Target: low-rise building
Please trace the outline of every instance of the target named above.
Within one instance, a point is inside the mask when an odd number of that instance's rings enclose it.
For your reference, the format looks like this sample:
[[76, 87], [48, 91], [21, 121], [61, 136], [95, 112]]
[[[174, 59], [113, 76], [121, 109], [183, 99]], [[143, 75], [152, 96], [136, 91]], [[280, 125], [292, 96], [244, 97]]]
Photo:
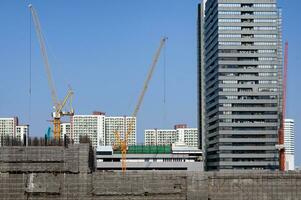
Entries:
[[[196, 147], [189, 147], [184, 144], [175, 144], [171, 145], [151, 145], [129, 146], [126, 157], [126, 166], [127, 170], [174, 170], [197, 171], [203, 171], [203, 166], [202, 151]], [[98, 147], [96, 151], [96, 168], [99, 170], [121, 170], [121, 165], [122, 155], [120, 151], [114, 151], [110, 145], [105, 147]]]

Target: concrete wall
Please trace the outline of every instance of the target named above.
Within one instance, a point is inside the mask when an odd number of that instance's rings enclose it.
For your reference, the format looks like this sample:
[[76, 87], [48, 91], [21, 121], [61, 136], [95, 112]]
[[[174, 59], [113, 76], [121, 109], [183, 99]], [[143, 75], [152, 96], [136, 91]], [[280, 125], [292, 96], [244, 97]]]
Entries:
[[[129, 171], [124, 175], [120, 172], [109, 172], [93, 171], [93, 168], [89, 167], [89, 149], [87, 145], [75, 145], [69, 148], [58, 147], [34, 147], [41, 152], [43, 148], [45, 153], [49, 148], [56, 157], [49, 160], [45, 159], [48, 156], [41, 156], [31, 157], [31, 160], [25, 159], [25, 154], [18, 159], [12, 154], [11, 159], [4, 158], [3, 153], [11, 151], [0, 147], [0, 166], [7, 164], [13, 168], [13, 162], [23, 163], [13, 170], [7, 170], [7, 168], [0, 167], [0, 200], [18, 200], [33, 199], [43, 200], [47, 199], [62, 200], [107, 200], [111, 199], [120, 200], [130, 199], [137, 200], [183, 200], [249, 200], [253, 199], [260, 200], [296, 200], [301, 199], [301, 172], [285, 172], [287, 173], [260, 171], [228, 173], [216, 172], [189, 172], [167, 171]], [[51, 171], [43, 165], [39, 165], [47, 171], [40, 170], [37, 165], [33, 165], [36, 162], [47, 162], [50, 168], [52, 167], [51, 162], [59, 161], [65, 166], [69, 159], [73, 160], [74, 167], [72, 171], [67, 167], [62, 167], [58, 170]], [[64, 155], [61, 159], [56, 153], [56, 148]], [[65, 152], [73, 150], [72, 156]], [[32, 165], [38, 170], [30, 170]], [[20, 154], [22, 147], [16, 151]]]
[[18, 174], [10, 173], [0, 173], [0, 200], [47, 199], [58, 199], [63, 200], [71, 199], [78, 200], [83, 199], [87, 200], [132, 199], [136, 200], [140, 199], [167, 200], [172, 199], [195, 200], [193, 199], [204, 200], [241, 200], [245, 199], [268, 200], [297, 200], [301, 198], [301, 173], [287, 173], [283, 174], [273, 173], [231, 174], [195, 173], [190, 174], [175, 172], [140, 172], [127, 173], [125, 176], [117, 172], [101, 172], [72, 174], [64, 173], [22, 173]]

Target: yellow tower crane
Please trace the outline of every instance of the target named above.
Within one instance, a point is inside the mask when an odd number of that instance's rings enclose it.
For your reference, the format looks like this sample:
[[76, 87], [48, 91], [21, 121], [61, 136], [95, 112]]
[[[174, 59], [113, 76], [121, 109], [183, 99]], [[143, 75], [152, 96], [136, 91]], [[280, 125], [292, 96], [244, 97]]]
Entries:
[[[50, 88], [54, 111], [52, 114], [53, 122], [53, 126], [54, 138], [55, 140], [59, 140], [61, 135], [61, 117], [66, 116], [70, 116], [74, 115], [74, 111], [72, 107], [72, 103], [73, 91], [69, 86], [69, 89], [66, 96], [62, 102], [58, 100], [54, 82], [52, 78], [51, 70], [45, 44], [43, 35], [40, 23], [37, 12], [36, 11], [33, 7], [31, 3], [28, 6], [31, 12], [33, 20], [35, 26], [36, 34], [38, 38], [42, 55], [47, 76], [49, 88]], [[63, 107], [64, 108], [68, 101], [69, 101], [70, 105], [70, 111], [63, 111]]]
[[[148, 87], [148, 85], [151, 79], [158, 60], [162, 49], [165, 44], [167, 37], [163, 37], [160, 42], [160, 45], [154, 56], [153, 61], [151, 65], [146, 79], [137, 103], [133, 113], [132, 116], [132, 117], [136, 117], [143, 101], [143, 99]], [[126, 171], [126, 156], [128, 144], [128, 139], [130, 135], [133, 131], [134, 127], [134, 122], [132, 119], [129, 124], [126, 132], [123, 139], [121, 139], [120, 135], [117, 130], [114, 133], [116, 142], [120, 148], [122, 156], [122, 171], [124, 175]]]

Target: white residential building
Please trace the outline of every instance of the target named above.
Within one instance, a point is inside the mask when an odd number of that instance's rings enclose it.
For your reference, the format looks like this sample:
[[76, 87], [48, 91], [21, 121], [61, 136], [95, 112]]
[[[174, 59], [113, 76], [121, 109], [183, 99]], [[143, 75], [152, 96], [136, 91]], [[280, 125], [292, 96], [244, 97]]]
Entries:
[[16, 127], [18, 124], [18, 118], [16, 117], [12, 117], [14, 118], [0, 118], [0, 146], [1, 146], [3, 142], [2, 139], [4, 139], [6, 137], [15, 137], [16, 133]]
[[145, 145], [163, 145], [172, 144], [176, 142], [179, 142], [184, 143], [188, 146], [193, 147], [198, 147], [198, 129], [196, 128], [187, 128], [187, 126], [182, 126], [182, 128], [177, 128], [180, 126], [175, 126], [175, 129], [148, 129], [144, 131], [145, 140]]
[[105, 115], [100, 114], [98, 115], [76, 115], [72, 116], [71, 121], [71, 137], [74, 141], [74, 143], [79, 143], [81, 137], [87, 137], [89, 138], [91, 142], [93, 147], [102, 146], [100, 145], [105, 145], [104, 140], [105, 142], [105, 130], [104, 121]]
[[198, 129], [196, 128], [179, 128], [175, 130], [177, 130], [177, 134], [178, 142], [180, 142], [184, 143], [188, 146], [193, 147], [198, 147]]
[[145, 145], [163, 145], [172, 144], [178, 141], [177, 135], [177, 131], [174, 129], [148, 129], [147, 131], [146, 129], [144, 133], [145, 137]]
[[295, 169], [294, 162], [294, 120], [292, 119], [285, 119], [284, 128], [284, 136], [285, 154], [285, 169], [288, 170], [293, 170]]
[[62, 124], [61, 128], [62, 132], [62, 138], [65, 131], [68, 136], [68, 131], [70, 131], [70, 138], [74, 140], [75, 144], [80, 142], [80, 137], [87, 136], [91, 141], [93, 147], [111, 145], [115, 142], [115, 136], [114, 132], [117, 131], [123, 140], [124, 134], [128, 129], [131, 124], [132, 130], [129, 136], [128, 141], [128, 145], [136, 145], [136, 118], [132, 117], [106, 117], [104, 113], [98, 112], [94, 112], [93, 115], [74, 115], [71, 120], [71, 124]]
[[[29, 125], [19, 125], [18, 122], [18, 118], [16, 117], [12, 117], [10, 118], [0, 118], [0, 146], [2, 145], [4, 141], [1, 141], [5, 138], [8, 137], [16, 139], [22, 143], [23, 145], [24, 143], [24, 139], [27, 139], [26, 140], [26, 145], [28, 144], [29, 130]], [[24, 137], [25, 135], [25, 138]]]
[[65, 134], [68, 138], [71, 138], [71, 123], [62, 123], [61, 126], [61, 139], [63, 142], [64, 138]]
[[26, 146], [28, 145], [29, 129], [29, 125], [19, 125], [17, 126], [16, 127], [16, 133], [15, 137], [18, 141], [22, 142], [23, 145], [24, 143], [24, 139], [26, 140], [25, 142]]
[[136, 117], [120, 116], [116, 116], [118, 117], [105, 117], [105, 145], [112, 145], [115, 141], [115, 132], [117, 131], [119, 134], [121, 139], [124, 139], [125, 133], [130, 130], [130, 126], [132, 127], [131, 129], [131, 133], [129, 134], [128, 141], [128, 145], [136, 145], [137, 141], [136, 140]]

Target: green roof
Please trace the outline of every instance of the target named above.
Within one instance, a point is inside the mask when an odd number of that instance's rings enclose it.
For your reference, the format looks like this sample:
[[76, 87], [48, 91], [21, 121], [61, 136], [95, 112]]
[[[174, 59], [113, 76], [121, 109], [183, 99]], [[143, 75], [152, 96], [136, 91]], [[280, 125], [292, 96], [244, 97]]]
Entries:
[[[128, 146], [128, 150], [127, 153], [130, 154], [170, 154], [172, 152], [171, 147], [171, 145], [139, 145], [136, 145], [132, 146]], [[120, 150], [118, 150], [114, 151], [115, 154], [119, 154], [121, 153]]]

